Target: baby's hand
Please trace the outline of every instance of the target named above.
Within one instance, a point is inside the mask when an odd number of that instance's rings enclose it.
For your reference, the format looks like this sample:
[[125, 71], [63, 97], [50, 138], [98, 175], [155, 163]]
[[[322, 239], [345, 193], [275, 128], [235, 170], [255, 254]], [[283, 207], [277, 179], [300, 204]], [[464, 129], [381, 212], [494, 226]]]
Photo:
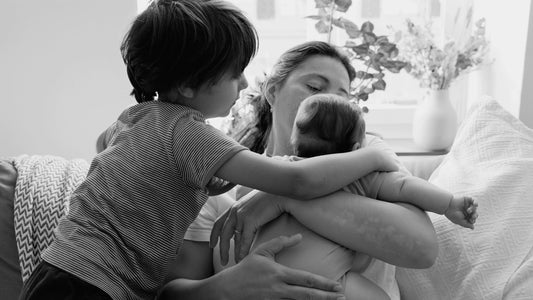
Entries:
[[453, 196], [449, 206], [444, 215], [451, 221], [456, 224], [460, 225], [467, 228], [474, 229], [474, 224], [478, 216], [477, 211], [477, 207], [478, 205], [473, 198], [465, 196]]

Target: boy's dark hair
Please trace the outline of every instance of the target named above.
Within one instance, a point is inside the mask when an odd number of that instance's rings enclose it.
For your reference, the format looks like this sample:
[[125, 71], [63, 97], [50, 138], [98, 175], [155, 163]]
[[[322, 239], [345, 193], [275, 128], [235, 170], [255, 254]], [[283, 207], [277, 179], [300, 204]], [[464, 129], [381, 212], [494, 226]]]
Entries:
[[310, 157], [334, 153], [338, 153], [351, 151], [356, 143], [362, 144], [365, 137], [366, 128], [362, 111], [356, 103], [343, 97], [332, 94], [318, 94], [306, 98], [300, 105], [300, 109], [304, 109], [305, 113], [303, 118], [296, 118], [294, 130], [298, 130], [301, 136], [297, 139], [297, 143], [293, 143], [295, 155], [303, 157]]
[[178, 86], [197, 88], [205, 83], [214, 85], [227, 71], [234, 72], [235, 76], [240, 75], [257, 51], [258, 42], [257, 35], [254, 27], [238, 8], [227, 2], [219, 0], [161, 0], [152, 2], [144, 12], [137, 16], [122, 43], [121, 48], [122, 57], [127, 67], [127, 73], [133, 88], [132, 94], [139, 103], [153, 100], [157, 93], [167, 92]]

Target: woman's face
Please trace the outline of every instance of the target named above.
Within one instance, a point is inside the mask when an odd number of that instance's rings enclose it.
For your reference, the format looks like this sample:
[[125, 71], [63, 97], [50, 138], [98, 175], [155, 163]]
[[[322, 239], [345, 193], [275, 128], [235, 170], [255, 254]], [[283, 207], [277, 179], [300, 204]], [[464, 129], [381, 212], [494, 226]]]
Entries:
[[350, 84], [348, 72], [342, 63], [336, 59], [325, 56], [316, 55], [310, 57], [304, 61], [294, 70], [289, 75], [283, 83], [275, 88], [271, 102], [273, 117], [273, 134], [268, 146], [271, 155], [288, 155], [292, 154], [290, 143], [290, 137], [295, 117], [299, 104], [306, 98], [311, 95], [321, 93], [328, 93], [337, 94], [343, 96], [348, 96]]

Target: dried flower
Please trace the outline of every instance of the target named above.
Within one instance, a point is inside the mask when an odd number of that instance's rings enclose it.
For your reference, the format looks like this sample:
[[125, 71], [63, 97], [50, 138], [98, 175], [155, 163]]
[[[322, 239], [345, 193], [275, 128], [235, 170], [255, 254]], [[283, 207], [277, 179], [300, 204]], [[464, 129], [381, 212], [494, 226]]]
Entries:
[[403, 60], [409, 64], [404, 68], [409, 74], [420, 81], [420, 86], [425, 88], [436, 89], [447, 89], [454, 79], [486, 61], [489, 45], [485, 37], [485, 19], [481, 19], [475, 23], [476, 28], [463, 47], [460, 49], [455, 41], [450, 41], [445, 44], [442, 49], [437, 46], [434, 40], [434, 36], [428, 23], [423, 26], [415, 25], [411, 20], [407, 20], [406, 25], [406, 29], [395, 33], [395, 37], [399, 51], [398, 59]]

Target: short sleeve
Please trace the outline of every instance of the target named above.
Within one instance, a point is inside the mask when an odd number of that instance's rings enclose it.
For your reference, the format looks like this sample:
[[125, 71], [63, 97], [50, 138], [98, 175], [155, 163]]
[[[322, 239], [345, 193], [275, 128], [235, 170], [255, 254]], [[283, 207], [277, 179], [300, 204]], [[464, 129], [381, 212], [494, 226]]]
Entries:
[[396, 163], [399, 167], [399, 171], [406, 174], [410, 174], [409, 172], [401, 162], [399, 158], [389, 145], [382, 139], [379, 137], [371, 135], [367, 135], [365, 140], [363, 143], [363, 147], [372, 147], [384, 151], [392, 156]]
[[229, 159], [238, 152], [247, 149], [215, 128], [201, 121], [197, 120], [192, 116], [183, 118], [177, 123], [174, 129], [173, 134], [172, 152], [182, 178], [187, 184], [204, 189], [219, 168]]
[[[363, 142], [363, 147], [372, 147], [380, 150], [391, 155], [399, 167], [399, 171], [403, 174], [409, 174], [409, 172], [401, 162], [399, 158], [388, 144], [380, 138], [372, 135], [367, 135], [364, 144]], [[365, 176], [360, 179], [360, 182], [363, 188], [366, 192], [366, 196], [370, 198], [376, 198], [380, 187], [384, 179], [384, 172], [373, 172]]]
[[198, 216], [189, 227], [185, 234], [184, 239], [187, 240], [202, 242], [208, 242], [210, 238], [210, 234], [216, 219], [230, 207], [235, 202], [231, 196], [228, 193], [210, 197], [209, 198], [202, 208]]

